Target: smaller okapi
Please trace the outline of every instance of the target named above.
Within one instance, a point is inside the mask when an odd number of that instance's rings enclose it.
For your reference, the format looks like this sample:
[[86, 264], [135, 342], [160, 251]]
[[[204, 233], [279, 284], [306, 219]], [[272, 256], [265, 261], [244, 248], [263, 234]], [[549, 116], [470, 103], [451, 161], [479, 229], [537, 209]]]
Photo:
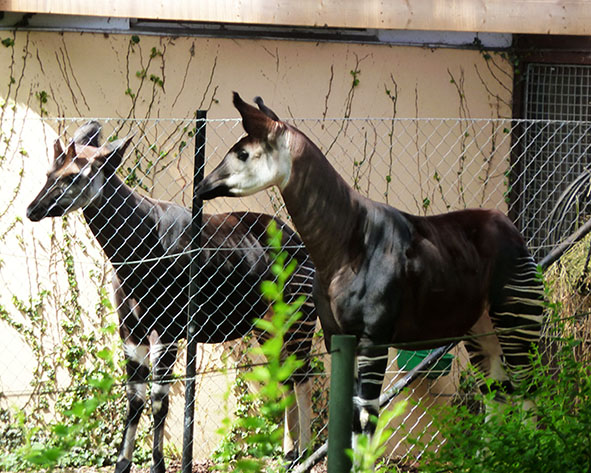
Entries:
[[[145, 404], [150, 361], [152, 365], [153, 456], [151, 471], [157, 473], [165, 472], [163, 453], [164, 425], [168, 410], [169, 387], [179, 339], [185, 338], [189, 300], [191, 229], [191, 211], [171, 202], [154, 200], [131, 189], [116, 174], [130, 138], [99, 145], [100, 124], [91, 121], [78, 130], [64, 152], [59, 140], [55, 141], [53, 163], [43, 188], [27, 209], [27, 217], [33, 221], [60, 216], [81, 208], [86, 222], [112, 264], [114, 293], [126, 360], [128, 409], [124, 432], [115, 473], [130, 472], [137, 426]], [[304, 361], [303, 365], [293, 376], [291, 382], [295, 391], [297, 407], [286, 413], [285, 453], [292, 456], [310, 442], [311, 406], [309, 383], [309, 357], [316, 320], [316, 314], [311, 297], [314, 268], [299, 238], [285, 223], [268, 215], [248, 212], [233, 212], [224, 214], [204, 215], [199, 258], [202, 281], [197, 337], [199, 343], [218, 343], [242, 337], [254, 328], [253, 319], [270, 316], [270, 304], [261, 297], [260, 282], [272, 278], [273, 257], [267, 244], [266, 228], [273, 219], [282, 231], [282, 242], [290, 258], [298, 261], [298, 267], [286, 284], [286, 300], [290, 302], [302, 294], [306, 297], [301, 316], [286, 336], [285, 352]], [[267, 334], [258, 332], [258, 340], [265, 339]]]
[[246, 135], [233, 145], [220, 164], [198, 185], [198, 193], [204, 200], [220, 196], [247, 196], [272, 186], [279, 187], [287, 209], [315, 264], [314, 299], [328, 345], [333, 334], [350, 334], [356, 336], [358, 377], [354, 406], [354, 433], [372, 434], [375, 427], [369, 417], [378, 414], [378, 404], [388, 357], [387, 345], [412, 345], [413, 349], [427, 349], [443, 344], [438, 340], [472, 335], [466, 344], [472, 363], [510, 391], [520, 381], [526, 379], [531, 371], [528, 354], [539, 339], [543, 320], [543, 287], [536, 274], [536, 266], [520, 233], [508, 218], [497, 210], [471, 209], [424, 217], [412, 215], [366, 198], [353, 190], [329, 163], [318, 147], [300, 131], [279, 119], [259, 98], [254, 99], [260, 109], [246, 103], [235, 92], [234, 104], [241, 115]]

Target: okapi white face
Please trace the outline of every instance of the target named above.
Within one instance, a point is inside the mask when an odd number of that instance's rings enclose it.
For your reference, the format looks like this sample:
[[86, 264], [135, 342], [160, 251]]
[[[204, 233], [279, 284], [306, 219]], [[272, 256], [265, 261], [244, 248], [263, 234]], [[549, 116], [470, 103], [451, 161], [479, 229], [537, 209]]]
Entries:
[[223, 196], [229, 196], [233, 197], [248, 196], [275, 185], [282, 189], [286, 186], [291, 174], [290, 130], [274, 113], [265, 106], [260, 98], [255, 99], [259, 105], [260, 110], [242, 101], [238, 94], [234, 92], [234, 104], [241, 114], [243, 119], [243, 126], [247, 134], [232, 147], [218, 166], [198, 185], [197, 191], [199, 196], [205, 200]]
[[27, 217], [35, 222], [47, 217], [57, 217], [87, 206], [100, 197], [104, 183], [109, 173], [114, 172], [120, 163], [125, 148], [130, 141], [127, 139], [105, 145], [98, 148], [88, 145], [80, 145], [70, 141], [65, 153], [58, 139], [54, 145], [54, 161], [50, 170], [47, 175], [47, 181], [39, 193], [27, 208]]

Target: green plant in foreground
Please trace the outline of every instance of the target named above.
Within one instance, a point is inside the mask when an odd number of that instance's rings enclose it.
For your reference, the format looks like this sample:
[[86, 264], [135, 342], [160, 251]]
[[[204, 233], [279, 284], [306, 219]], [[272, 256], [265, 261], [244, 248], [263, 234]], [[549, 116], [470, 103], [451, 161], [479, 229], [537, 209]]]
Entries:
[[[107, 276], [101, 262], [95, 262], [89, 271], [90, 278], [84, 282], [84, 288], [96, 288], [94, 311], [80, 303], [80, 284], [77, 255], [87, 250], [80, 238], [74, 238], [75, 229], [71, 226], [72, 216], [54, 221], [56, 233], [51, 237], [51, 252], [60, 255], [61, 263], [54, 276], [67, 284], [59, 291], [50, 291], [42, 286], [32, 287], [28, 297], [13, 296], [10, 304], [0, 306], [0, 320], [24, 342], [36, 361], [31, 376], [29, 400], [20, 406], [7, 400], [9, 405], [0, 410], [0, 471], [25, 471], [35, 467], [27, 459], [23, 446], [39, 445], [64, 451], [64, 441], [54, 432], [55, 425], [74, 426], [81, 423], [75, 414], [78, 405], [95, 395], [96, 390], [88, 381], [116, 376], [110, 358], [104, 359], [103, 346], [113, 346], [117, 327], [109, 325], [113, 310], [105, 285]], [[58, 467], [101, 466], [112, 463], [121, 433], [120, 423], [112, 421], [123, 415], [125, 407], [125, 397], [118, 387], [117, 394], [98, 406], [94, 412], [92, 428], [80, 433], [77, 444], [60, 456]], [[147, 444], [135, 452], [149, 452]], [[96, 326], [108, 328], [98, 330]], [[62, 284], [52, 281], [48, 284]]]
[[355, 452], [351, 449], [347, 451], [352, 461], [352, 473], [382, 473], [398, 471], [397, 467], [375, 466], [386, 451], [387, 442], [393, 433], [393, 429], [388, 426], [393, 419], [403, 414], [406, 409], [408, 401], [400, 401], [394, 405], [393, 409], [382, 412], [378, 418], [373, 418], [372, 422], [376, 422], [376, 429], [374, 434], [371, 438], [366, 435], [360, 435], [357, 439], [357, 443]]
[[[508, 472], [532, 473], [569, 472], [575, 473], [591, 471], [591, 370], [587, 363], [578, 361], [573, 354], [581, 343], [573, 337], [554, 340], [556, 351], [550, 364], [538, 352], [531, 358], [534, 367], [533, 378], [528, 386], [523, 386], [518, 396], [510, 396], [506, 404], [498, 404], [492, 409], [492, 395], [483, 396], [484, 402], [489, 408], [486, 413], [474, 414], [465, 406], [442, 406], [430, 410], [435, 426], [441, 434], [436, 441], [446, 440], [439, 448], [426, 451], [421, 460], [421, 472], [503, 473]], [[530, 397], [536, 405], [526, 410], [522, 401], [523, 397]], [[555, 312], [553, 322], [560, 329], [560, 321], [556, 307], [552, 307]], [[528, 394], [533, 389], [535, 395]], [[419, 440], [414, 440], [426, 448]]]
[[[260, 388], [257, 392], [245, 393], [246, 402], [257, 406], [257, 415], [246, 414], [233, 420], [224, 419], [222, 428], [217, 431], [226, 438], [214, 455], [218, 470], [249, 473], [256, 473], [264, 471], [269, 459], [275, 456], [280, 449], [283, 437], [282, 418], [285, 409], [293, 404], [295, 398], [286, 395], [288, 389], [285, 383], [302, 363], [292, 355], [282, 359], [282, 350], [285, 336], [290, 327], [301, 315], [299, 310], [305, 299], [301, 297], [289, 304], [284, 301], [285, 284], [297, 265], [295, 260], [288, 261], [288, 254], [281, 250], [281, 231], [277, 229], [275, 222], [271, 222], [268, 231], [270, 247], [275, 259], [271, 269], [276, 280], [263, 282], [261, 286], [263, 297], [272, 303], [273, 314], [270, 320], [260, 319], [255, 321], [257, 328], [266, 332], [270, 337], [259, 347], [251, 350], [266, 357], [267, 363], [255, 367], [243, 376], [244, 381], [257, 384]], [[273, 472], [284, 471], [283, 466], [274, 464], [272, 468]]]
[[116, 380], [112, 374], [115, 370], [112, 349], [104, 348], [95, 354], [105, 363], [107, 369], [97, 372], [86, 380], [89, 387], [89, 394], [83, 399], [79, 399], [72, 403], [69, 409], [63, 412], [64, 421], [52, 424], [47, 432], [38, 427], [28, 428], [24, 413], [17, 414], [19, 429], [22, 441], [22, 445], [11, 452], [10, 457], [0, 460], [0, 468], [9, 468], [13, 465], [20, 465], [19, 469], [31, 470], [35, 469], [52, 470], [61, 465], [66, 457], [71, 454], [80, 455], [85, 446], [87, 436], [96, 429], [100, 420], [99, 412], [106, 404], [114, 399], [112, 391]]

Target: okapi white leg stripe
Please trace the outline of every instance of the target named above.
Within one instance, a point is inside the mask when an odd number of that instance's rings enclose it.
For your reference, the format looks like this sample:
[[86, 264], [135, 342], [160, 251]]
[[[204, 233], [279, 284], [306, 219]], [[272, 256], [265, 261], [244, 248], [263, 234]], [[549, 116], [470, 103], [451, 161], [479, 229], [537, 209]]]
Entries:
[[150, 349], [150, 357], [152, 364], [156, 364], [162, 355], [170, 350], [170, 347], [176, 348], [176, 343], [165, 344], [159, 343], [153, 345]]
[[142, 383], [132, 382], [127, 385], [127, 390], [129, 393], [133, 393], [134, 397], [139, 398], [141, 401], [145, 402], [146, 398], [147, 387], [146, 383]]
[[383, 378], [377, 379], [368, 379], [365, 377], [364, 377], [362, 382], [364, 383], [362, 384], [369, 384], [382, 385], [383, 381]]
[[[384, 373], [382, 372], [363, 372], [363, 376], [370, 376], [376, 378], [380, 378], [380, 379], [384, 377]], [[365, 379], [364, 380], [365, 382]]]
[[357, 356], [358, 361], [363, 362], [369, 362], [379, 360], [387, 360], [389, 355], [387, 353], [386, 355], [382, 355], [373, 357], [362, 355]]
[[360, 410], [360, 423], [362, 430], [364, 430], [369, 422], [370, 418], [369, 412], [365, 409]]
[[124, 353], [127, 358], [139, 364], [144, 365], [148, 365], [149, 346], [140, 345], [124, 344]]
[[152, 387], [152, 408], [153, 412], [158, 412], [162, 407], [162, 399], [167, 396], [170, 388], [170, 384], [159, 384], [155, 383]]
[[131, 461], [133, 455], [136, 433], [138, 424], [134, 424], [129, 426], [128, 427], [125, 438], [123, 442], [123, 447], [117, 461], [126, 460]]
[[354, 405], [355, 405], [362, 408], [365, 407], [369, 406], [369, 407], [373, 406], [377, 408], [378, 406], [379, 408], [379, 399], [365, 399], [358, 397], [360, 396], [355, 396], [354, 395], [353, 400]]
[[497, 312], [496, 315], [501, 316], [507, 316], [520, 318], [540, 322], [543, 320], [544, 316], [542, 315], [518, 314], [513, 313], [509, 312]]
[[354, 404], [359, 408], [359, 419], [362, 430], [364, 431], [370, 420], [370, 410], [367, 408], [373, 408], [372, 410], [377, 413], [379, 410], [379, 399], [363, 399], [356, 396], [353, 399]]

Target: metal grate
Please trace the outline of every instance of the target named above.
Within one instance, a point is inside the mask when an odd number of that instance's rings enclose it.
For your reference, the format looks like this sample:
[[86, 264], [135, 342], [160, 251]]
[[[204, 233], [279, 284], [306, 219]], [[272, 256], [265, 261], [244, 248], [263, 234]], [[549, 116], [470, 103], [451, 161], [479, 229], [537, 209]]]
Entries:
[[[523, 181], [520, 186], [523, 190], [521, 201], [523, 209], [518, 225], [524, 232], [535, 254], [539, 258], [545, 255], [552, 244], [556, 243], [557, 237], [549, 226], [549, 215], [559, 197], [571, 181], [570, 176], [579, 174], [589, 164], [589, 151], [591, 147], [591, 136], [588, 132], [588, 126], [583, 122], [591, 120], [591, 66], [573, 65], [538, 64], [533, 63], [528, 65], [526, 72], [524, 113], [526, 119], [545, 120], [534, 124], [525, 132], [521, 145], [523, 150]], [[572, 231], [577, 222], [577, 212], [573, 209], [567, 217]]]

